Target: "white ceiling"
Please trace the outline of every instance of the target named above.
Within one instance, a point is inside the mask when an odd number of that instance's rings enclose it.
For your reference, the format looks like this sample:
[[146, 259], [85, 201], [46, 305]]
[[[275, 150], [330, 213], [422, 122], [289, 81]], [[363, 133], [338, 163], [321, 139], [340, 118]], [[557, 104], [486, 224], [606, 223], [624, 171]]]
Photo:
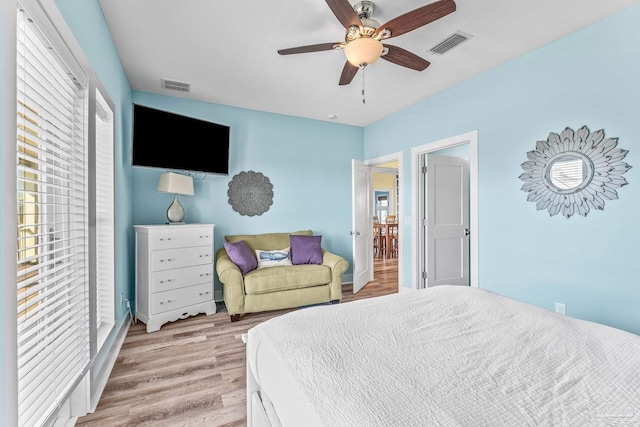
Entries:
[[[312, 44], [344, 41], [345, 31], [324, 0], [231, 1], [201, 0], [99, 0], [132, 89], [136, 90], [257, 110], [323, 120], [335, 114], [334, 122], [365, 126], [478, 74], [575, 31], [636, 3], [640, 0], [456, 0], [457, 10], [448, 16], [388, 41], [430, 61], [432, 65], [421, 73], [381, 60], [367, 67], [364, 80], [366, 104], [362, 104], [363, 73], [361, 69], [349, 86], [339, 86], [338, 82], [345, 60], [343, 51], [328, 51], [282, 56], [276, 52], [280, 49]], [[378, 0], [372, 18], [382, 24], [398, 16], [431, 2], [427, 0]], [[430, 54], [427, 50], [459, 30], [474, 37], [442, 55]], [[168, 90], [161, 87], [161, 78], [191, 83], [190, 93]]]

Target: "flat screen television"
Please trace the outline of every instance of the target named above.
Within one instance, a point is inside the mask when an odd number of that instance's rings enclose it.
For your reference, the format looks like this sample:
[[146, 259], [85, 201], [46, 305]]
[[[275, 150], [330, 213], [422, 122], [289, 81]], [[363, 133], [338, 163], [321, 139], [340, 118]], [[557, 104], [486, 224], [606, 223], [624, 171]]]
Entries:
[[210, 174], [229, 175], [229, 145], [230, 127], [224, 125], [134, 104], [133, 115], [132, 165], [166, 169], [180, 170]]

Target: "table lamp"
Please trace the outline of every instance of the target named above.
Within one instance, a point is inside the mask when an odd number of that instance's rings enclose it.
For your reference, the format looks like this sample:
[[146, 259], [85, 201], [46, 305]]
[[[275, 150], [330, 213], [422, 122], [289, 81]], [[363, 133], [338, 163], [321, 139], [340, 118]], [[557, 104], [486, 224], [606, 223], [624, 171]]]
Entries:
[[180, 203], [178, 198], [178, 194], [187, 195], [194, 195], [193, 184], [193, 180], [191, 176], [178, 174], [176, 173], [169, 172], [161, 174], [157, 190], [158, 192], [174, 193], [174, 199], [167, 211], [167, 218], [170, 224], [178, 224], [183, 222], [185, 215], [184, 209]]

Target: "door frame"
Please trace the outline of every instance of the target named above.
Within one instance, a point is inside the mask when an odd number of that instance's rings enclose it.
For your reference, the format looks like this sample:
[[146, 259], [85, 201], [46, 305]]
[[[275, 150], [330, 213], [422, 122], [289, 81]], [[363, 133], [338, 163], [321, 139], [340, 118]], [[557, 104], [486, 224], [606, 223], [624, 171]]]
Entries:
[[[364, 161], [364, 164], [371, 167], [381, 164], [397, 161], [398, 163], [398, 190], [401, 195], [401, 200], [407, 196], [402, 196], [403, 192], [403, 172], [402, 151], [369, 159]], [[401, 243], [398, 249], [398, 254], [397, 258], [398, 262], [398, 292], [409, 289], [402, 285], [403, 281], [403, 244]], [[398, 224], [398, 238], [400, 242], [403, 242], [403, 219], [401, 215], [396, 217]], [[368, 192], [371, 194], [373, 190], [373, 177], [371, 173]], [[369, 215], [370, 229], [373, 229], [373, 215]], [[370, 261], [372, 268], [374, 264], [373, 251], [371, 251]], [[369, 246], [373, 247], [373, 242], [371, 242]], [[401, 214], [403, 212], [401, 208]]]
[[478, 274], [479, 270], [478, 256], [479, 252], [478, 203], [478, 130], [469, 132], [411, 148], [411, 182], [413, 186], [411, 205], [412, 205], [412, 228], [415, 238], [412, 239], [412, 263], [414, 267], [412, 285], [413, 290], [421, 289], [423, 284], [422, 273], [426, 268], [424, 260], [424, 235], [421, 224], [424, 214], [424, 182], [421, 176], [423, 155], [432, 152], [447, 148], [468, 144], [470, 149], [469, 166], [469, 192], [470, 198], [469, 205], [470, 215], [469, 220], [470, 234], [470, 286], [475, 287], [479, 286]]

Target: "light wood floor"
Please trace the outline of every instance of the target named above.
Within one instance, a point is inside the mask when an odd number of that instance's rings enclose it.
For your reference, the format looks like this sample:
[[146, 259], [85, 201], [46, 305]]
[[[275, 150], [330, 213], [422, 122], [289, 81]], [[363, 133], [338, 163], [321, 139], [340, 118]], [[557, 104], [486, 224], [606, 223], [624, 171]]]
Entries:
[[[200, 315], [166, 324], [158, 331], [150, 334], [146, 333], [145, 325], [139, 322], [130, 328], [96, 411], [78, 420], [77, 426], [216, 426], [246, 426], [245, 385], [245, 347], [240, 338], [251, 327], [270, 318], [281, 315], [291, 310], [245, 315], [240, 321], [231, 323], [223, 304], [216, 313], [210, 316]], [[393, 293], [397, 292], [398, 274], [397, 259], [376, 259], [374, 271], [375, 280], [367, 285], [357, 294], [353, 294], [351, 285], [344, 285], [342, 304], [355, 300]]]

